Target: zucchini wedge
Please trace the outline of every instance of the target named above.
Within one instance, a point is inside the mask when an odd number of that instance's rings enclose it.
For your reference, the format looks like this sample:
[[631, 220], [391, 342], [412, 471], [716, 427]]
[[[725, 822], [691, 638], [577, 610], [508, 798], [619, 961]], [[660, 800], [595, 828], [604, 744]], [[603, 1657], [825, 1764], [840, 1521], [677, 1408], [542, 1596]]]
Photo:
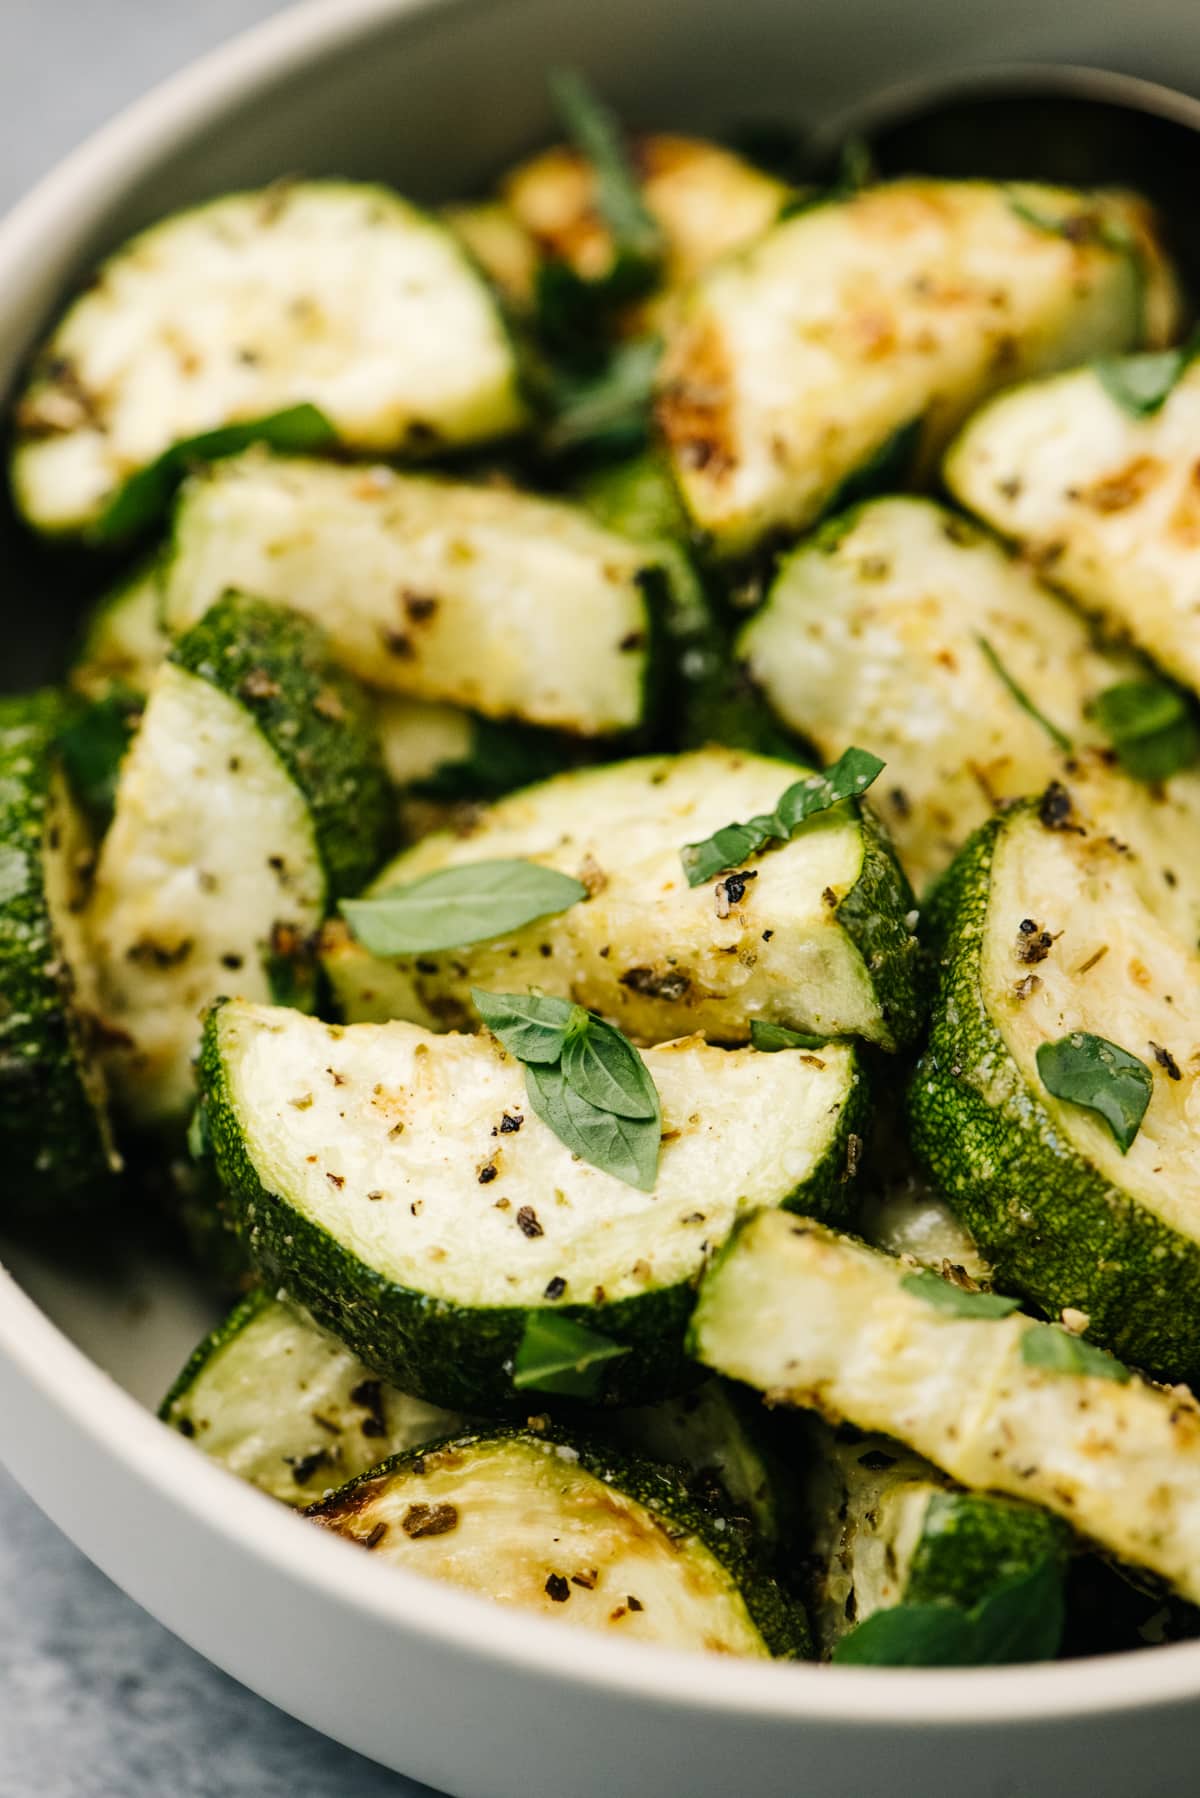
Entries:
[[1100, 692], [1145, 672], [1134, 659], [1095, 646], [1085, 620], [1038, 581], [1036, 574], [956, 515], [922, 498], [884, 498], [837, 517], [783, 560], [763, 608], [741, 632], [736, 654], [778, 718], [831, 763], [852, 743], [866, 744], [888, 764], [876, 798], [915, 890], [922, 892], [997, 805], [1044, 789], [1071, 750], [1108, 743], [1088, 711]]
[[955, 1269], [977, 1285], [991, 1286], [994, 1272], [946, 1200], [915, 1173], [863, 1199], [859, 1228], [866, 1241], [877, 1248], [942, 1272]]
[[686, 1386], [689, 1373], [679, 1351], [696, 1277], [740, 1210], [756, 1204], [790, 1204], [841, 1217], [849, 1209], [868, 1098], [855, 1049], [832, 1044], [816, 1056], [720, 1050], [691, 1039], [647, 1051], [644, 1059], [661, 1098], [664, 1134], [656, 1187], [648, 1194], [576, 1158], [529, 1106], [524, 1069], [489, 1036], [432, 1035], [411, 1024], [332, 1026], [284, 1009], [229, 1001], [209, 1014], [200, 1077], [216, 1166], [249, 1249], [270, 1289], [284, 1289], [371, 1366], [430, 1402], [469, 1413], [517, 1403], [512, 1363], [530, 1313], [554, 1311], [629, 1348], [606, 1366], [609, 1402], [647, 1403]]
[[169, 650], [170, 640], [161, 624], [161, 595], [157, 557], [140, 563], [96, 603], [89, 619], [77, 658], [69, 677], [71, 688], [89, 699], [104, 700], [115, 690], [146, 695], [155, 673]]
[[231, 425], [251, 425], [303, 405], [316, 407], [337, 446], [358, 452], [421, 455], [510, 433], [524, 422], [514, 349], [485, 282], [447, 228], [383, 186], [334, 181], [283, 181], [261, 191], [232, 194], [169, 217], [121, 246], [67, 312], [39, 353], [17, 409], [11, 480], [19, 512], [38, 530], [56, 535], [96, 530], [127, 482], [176, 446]]
[[58, 694], [0, 698], [0, 1150], [4, 1158], [3, 1220], [51, 1230], [61, 1226], [63, 1204], [84, 1207], [102, 1198], [121, 1166], [109, 1127], [105, 1086], [94, 1056], [95, 1018], [89, 959], [79, 921], [92, 859], [89, 838], [68, 791], [56, 745], [67, 711]]
[[1071, 1533], [1060, 1519], [1021, 1500], [958, 1490], [935, 1467], [888, 1437], [845, 1429], [836, 1431], [812, 1418], [806, 1504], [814, 1552], [811, 1609], [814, 1630], [823, 1656], [830, 1657], [849, 1631], [877, 1613], [900, 1606], [945, 1606], [968, 1613], [1005, 1585], [1033, 1573], [1047, 1559], [1063, 1574]]
[[[1200, 598], [1200, 488], [1195, 479], [1196, 446], [1200, 430], [1200, 367], [1178, 355], [1179, 378], [1158, 403], [1134, 410], [1114, 396], [1113, 383], [1129, 379], [1130, 364], [1112, 363], [1025, 385], [994, 401], [971, 420], [947, 453], [943, 475], [954, 496], [1045, 570], [1047, 578], [1115, 632], [1125, 634], [1177, 680], [1200, 692], [1200, 635], [1195, 627]], [[1172, 352], [1153, 361], [1168, 365]]]
[[580, 507], [519, 492], [398, 474], [386, 468], [355, 469], [258, 453], [216, 464], [189, 482], [181, 496], [164, 576], [165, 619], [172, 632], [188, 628], [230, 586], [288, 605], [321, 623], [341, 664], [364, 681], [386, 691], [590, 736], [629, 732], [643, 721], [650, 699], [652, 621], [646, 596], [657, 578], [647, 551], [603, 529]]
[[810, 819], [788, 842], [749, 859], [743, 893], [731, 905], [724, 884], [688, 887], [678, 852], [730, 822], [767, 812], [804, 770], [776, 760], [715, 748], [674, 757], [652, 757], [566, 774], [501, 800], [479, 816], [469, 835], [435, 834], [393, 860], [368, 891], [375, 894], [440, 869], [495, 858], [527, 858], [577, 876], [591, 892], [586, 903], [505, 936], [461, 950], [385, 961], [371, 956], [340, 921], [323, 934], [323, 964], [347, 1021], [407, 1018], [437, 1028], [469, 1026], [474, 1017], [470, 988], [513, 992], [532, 985], [603, 1013], [633, 1037], [655, 1042], [697, 1031], [723, 1043], [745, 1042], [754, 1018], [825, 1036], [858, 1036], [891, 1049], [911, 1040], [922, 1019], [911, 894], [875, 817], [861, 801], [848, 801]]
[[387, 1458], [460, 1428], [462, 1418], [423, 1403], [374, 1376], [354, 1355], [299, 1310], [260, 1290], [250, 1293], [197, 1348], [161, 1405], [159, 1416], [226, 1469], [291, 1507], [305, 1506]]
[[174, 1125], [186, 1119], [193, 1090], [191, 1067], [202, 1009], [224, 991], [265, 999], [272, 991], [272, 973], [314, 933], [333, 898], [356, 889], [378, 862], [388, 840], [391, 803], [366, 698], [328, 660], [320, 632], [286, 610], [230, 594], [179, 642], [153, 682], [140, 729], [121, 768], [114, 819], [102, 846], [86, 922], [99, 969], [101, 1005], [110, 1043], [108, 1065], [117, 1098], [138, 1125]]
[[1139, 258], [1111, 200], [1065, 188], [909, 178], [808, 207], [700, 275], [670, 332], [659, 379], [658, 418], [689, 515], [721, 554], [741, 554], [775, 531], [806, 528], [904, 431], [916, 439], [908, 459], [926, 467], [965, 416], [987, 394], [1018, 379], [1139, 346], [1143, 333]]
[[1060, 1370], [1040, 1350], [1059, 1331], [1015, 1312], [1003, 1317], [962, 1317], [914, 1289], [907, 1265], [811, 1221], [764, 1211], [743, 1224], [704, 1278], [690, 1333], [691, 1351], [702, 1364], [767, 1393], [773, 1402], [815, 1408], [830, 1421], [891, 1435], [968, 1489], [1016, 1497], [1041, 1506], [1119, 1558], [1156, 1574], [1193, 1601], [1200, 1595], [1200, 1531], [1195, 1502], [1200, 1479], [1200, 1408], [1189, 1393], [1153, 1386], [1104, 1356], [1105, 1374]]
[[533, 300], [540, 257], [536, 243], [510, 209], [501, 200], [483, 200], [450, 205], [442, 209], [441, 218], [462, 244], [507, 305], [517, 311], [527, 308]]
[[[1053, 1317], [1068, 1307], [1085, 1314], [1093, 1337], [1159, 1377], [1187, 1379], [1200, 1376], [1200, 1191], [1194, 1157], [1193, 1093], [1200, 1028], [1200, 957], [1197, 953], [1195, 834], [1151, 862], [1102, 814], [1094, 817], [1074, 791], [1055, 785], [1044, 800], [1012, 808], [973, 838], [939, 886], [933, 912], [934, 941], [942, 966], [930, 1041], [910, 1083], [909, 1114], [913, 1149], [995, 1268], [1000, 1287], [1023, 1293]], [[1096, 1111], [1053, 1095], [1039, 1074], [1039, 1050], [1079, 1033], [1118, 1045], [1140, 1062], [1148, 1105], [1126, 1153]]]
[[463, 1435], [388, 1461], [308, 1512], [313, 1521], [372, 1552], [383, 1563], [451, 1582], [471, 1591], [554, 1619], [676, 1649], [759, 1657], [804, 1658], [811, 1647], [805, 1612], [763, 1570], [732, 1519], [698, 1506], [668, 1470], [579, 1440], [524, 1430]]

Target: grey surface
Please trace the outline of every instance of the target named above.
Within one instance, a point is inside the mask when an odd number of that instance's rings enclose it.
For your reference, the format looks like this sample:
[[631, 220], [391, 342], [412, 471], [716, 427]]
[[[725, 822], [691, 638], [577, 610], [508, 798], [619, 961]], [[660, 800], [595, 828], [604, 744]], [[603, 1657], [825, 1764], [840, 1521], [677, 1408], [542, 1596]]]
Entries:
[[[0, 1798], [284, 1798], [413, 1798], [425, 1791], [326, 1741], [235, 1685], [164, 1631], [112, 1586], [41, 1516], [8, 1477], [0, 1471]], [[0, 0], [0, 212], [5, 211], [45, 170], [122, 105], [198, 53], [278, 9], [272, 0]]]

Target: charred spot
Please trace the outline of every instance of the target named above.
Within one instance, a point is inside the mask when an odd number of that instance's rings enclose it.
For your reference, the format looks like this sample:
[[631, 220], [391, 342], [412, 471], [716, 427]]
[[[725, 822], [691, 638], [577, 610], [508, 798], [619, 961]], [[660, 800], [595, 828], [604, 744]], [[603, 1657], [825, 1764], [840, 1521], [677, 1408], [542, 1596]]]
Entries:
[[544, 1589], [548, 1597], [555, 1603], [563, 1603], [570, 1597], [570, 1585], [567, 1579], [556, 1573], [551, 1573], [546, 1580]]
[[1072, 797], [1065, 786], [1055, 779], [1047, 787], [1039, 804], [1038, 813], [1039, 820], [1046, 829], [1065, 831], [1073, 831], [1081, 835], [1086, 834], [1081, 825], [1074, 821]]
[[244, 964], [244, 957], [238, 952], [227, 952], [220, 957], [221, 965], [231, 971], [239, 971]]
[[518, 1227], [527, 1238], [532, 1239], [542, 1236], [544, 1232], [536, 1213], [530, 1205], [523, 1205], [517, 1210], [516, 1219]]
[[401, 1527], [406, 1535], [413, 1539], [436, 1536], [454, 1531], [459, 1521], [459, 1512], [454, 1504], [443, 1502], [430, 1504], [418, 1502], [408, 1506], [401, 1520]]
[[406, 633], [389, 627], [382, 630], [381, 635], [384, 647], [387, 653], [396, 659], [411, 660], [414, 655], [412, 640]]
[[363, 1546], [370, 1551], [377, 1548], [384, 1540], [388, 1532], [387, 1522], [379, 1521], [373, 1527], [369, 1533], [363, 1540]]
[[1033, 919], [1025, 918], [1019, 924], [1016, 951], [1018, 961], [1026, 965], [1035, 965], [1045, 960], [1052, 948], [1055, 938], [1051, 933], [1039, 927]]
[[299, 1487], [307, 1484], [318, 1471], [332, 1465], [332, 1458], [328, 1450], [322, 1447], [307, 1455], [296, 1457], [283, 1457], [291, 1467], [294, 1481]]
[[368, 1414], [360, 1426], [361, 1432], [366, 1438], [380, 1438], [386, 1435], [387, 1430], [382, 1383], [379, 1379], [367, 1378], [355, 1385], [350, 1394], [351, 1402], [365, 1410]]
[[547, 1284], [544, 1290], [544, 1297], [551, 1302], [561, 1299], [566, 1291], [566, 1279], [556, 1274]]
[[174, 945], [160, 943], [149, 937], [141, 937], [126, 950], [126, 959], [135, 964], [165, 970], [180, 966], [190, 957], [194, 946], [192, 938], [187, 938]]
[[1157, 1064], [1167, 1073], [1168, 1077], [1174, 1081], [1180, 1081], [1182, 1077], [1181, 1071], [1174, 1057], [1168, 1049], [1152, 1041], [1148, 1043]]
[[620, 976], [620, 984], [641, 995], [671, 1002], [682, 1000], [689, 991], [691, 983], [688, 975], [679, 970], [672, 970], [662, 973], [648, 966], [639, 966], [628, 970]]
[[502, 1117], [499, 1127], [500, 1134], [509, 1134], [517, 1132], [521, 1129], [524, 1119], [523, 1114], [512, 1115], [505, 1113]]
[[643, 631], [635, 630], [627, 633], [620, 641], [618, 647], [621, 652], [631, 652], [641, 649], [645, 643], [645, 635]]
[[332, 1172], [326, 1171], [326, 1180], [336, 1189], [340, 1191], [345, 1187], [345, 1177]]
[[498, 1177], [498, 1170], [494, 1163], [489, 1162], [478, 1172], [478, 1183], [485, 1185], [491, 1183]]
[[714, 891], [716, 915], [722, 919], [728, 917], [732, 907], [742, 902], [749, 884], [758, 877], [757, 870], [739, 870], [725, 875], [716, 885]]
[[405, 589], [402, 595], [402, 604], [407, 617], [415, 624], [427, 623], [438, 610], [439, 601], [436, 597]]
[[911, 817], [911, 803], [905, 791], [898, 786], [890, 790], [888, 797], [890, 806], [896, 817], [901, 820], [906, 820]]

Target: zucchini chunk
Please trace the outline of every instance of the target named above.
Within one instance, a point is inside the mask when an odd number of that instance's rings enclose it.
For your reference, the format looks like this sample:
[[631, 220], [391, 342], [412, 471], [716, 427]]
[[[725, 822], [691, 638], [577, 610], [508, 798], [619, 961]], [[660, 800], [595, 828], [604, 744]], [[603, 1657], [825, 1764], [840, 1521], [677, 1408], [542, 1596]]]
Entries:
[[63, 1204], [86, 1206], [102, 1198], [121, 1166], [109, 1128], [105, 1085], [93, 1054], [95, 1015], [89, 961], [79, 921], [91, 859], [90, 843], [60, 767], [56, 744], [67, 710], [56, 693], [0, 699], [0, 1137], [5, 1173], [0, 1215], [5, 1221], [52, 1228], [61, 1224]]
[[496, 858], [527, 858], [577, 876], [591, 892], [588, 901], [503, 937], [446, 953], [382, 960], [371, 956], [340, 922], [325, 931], [323, 964], [347, 1021], [406, 1018], [437, 1028], [469, 1026], [475, 1017], [470, 988], [511, 992], [532, 985], [605, 1014], [636, 1039], [659, 1041], [697, 1031], [725, 1043], [745, 1042], [755, 1017], [824, 1036], [859, 1036], [891, 1049], [912, 1039], [922, 1016], [909, 890], [875, 817], [861, 801], [847, 801], [807, 821], [788, 842], [749, 859], [742, 891], [732, 903], [725, 883], [688, 887], [679, 850], [731, 822], [768, 812], [803, 770], [776, 760], [715, 748], [674, 757], [652, 757], [566, 774], [501, 800], [481, 814], [468, 837], [437, 833], [399, 855], [368, 890], [373, 895], [443, 868]]
[[811, 1646], [804, 1610], [765, 1573], [732, 1520], [699, 1507], [666, 1469], [580, 1441], [522, 1430], [461, 1435], [435, 1447], [396, 1457], [308, 1512], [313, 1521], [370, 1550], [384, 1563], [457, 1584], [471, 1591], [558, 1620], [676, 1649], [760, 1657], [806, 1657]]
[[446, 1435], [461, 1426], [461, 1417], [427, 1405], [377, 1378], [342, 1344], [322, 1330], [302, 1311], [261, 1290], [250, 1293], [198, 1347], [163, 1401], [159, 1416], [231, 1472], [289, 1506], [305, 1506], [389, 1457]]
[[942, 1272], [958, 1269], [977, 1285], [992, 1285], [993, 1270], [946, 1200], [919, 1176], [914, 1174], [864, 1198], [860, 1222], [861, 1233], [872, 1246]]
[[499, 200], [483, 200], [447, 206], [442, 211], [442, 218], [508, 305], [519, 311], [528, 307], [533, 298], [540, 257], [536, 243], [509, 207]]
[[1047, 578], [1116, 632], [1126, 634], [1171, 675], [1200, 692], [1200, 635], [1195, 624], [1200, 601], [1200, 489], [1195, 481], [1196, 446], [1200, 430], [1200, 367], [1193, 362], [1158, 407], [1138, 415], [1118, 402], [1098, 370], [1087, 368], [1015, 389], [979, 412], [950, 448], [943, 472], [953, 495], [1045, 569]]
[[[1001, 1288], [1022, 1292], [1053, 1317], [1067, 1307], [1087, 1314], [1093, 1337], [1162, 1378], [1200, 1376], [1200, 1182], [1194, 1152], [1195, 1043], [1200, 1042], [1200, 958], [1196, 952], [1194, 834], [1149, 861], [1102, 813], [1096, 816], [1059, 785], [1040, 803], [1028, 802], [1004, 814], [971, 840], [940, 885], [934, 910], [935, 943], [943, 969], [929, 1045], [911, 1080], [909, 1106], [912, 1147], [994, 1267]], [[1039, 1074], [1038, 1048], [1084, 1032], [1120, 1046], [1143, 1063], [1150, 1103], [1126, 1154], [1096, 1112], [1052, 1095]]]
[[[633, 139], [631, 148], [646, 208], [662, 230], [666, 254], [662, 285], [673, 288], [685, 285], [712, 262], [758, 237], [772, 225], [793, 190], [731, 151], [709, 141], [667, 134], [653, 134]], [[613, 242], [597, 206], [595, 168], [578, 150], [560, 144], [533, 157], [511, 171], [500, 186], [505, 207], [545, 257], [566, 263], [583, 280], [600, 281], [612, 272]]]
[[888, 763], [877, 797], [902, 861], [918, 893], [942, 871], [968, 836], [1000, 803], [1041, 790], [1061, 770], [1066, 749], [1107, 742], [1088, 709], [1100, 692], [1143, 671], [1133, 659], [1095, 647], [1085, 621], [1040, 583], [1033, 571], [955, 515], [923, 499], [886, 497], [838, 517], [783, 561], [764, 606], [740, 634], [737, 655], [782, 722], [811, 742], [823, 760], [832, 763], [852, 742], [867, 745]]
[[651, 620], [645, 590], [654, 586], [653, 560], [644, 549], [603, 529], [582, 508], [517, 492], [257, 453], [213, 465], [188, 483], [181, 497], [164, 582], [166, 620], [173, 632], [188, 628], [230, 586], [288, 605], [322, 624], [342, 665], [378, 689], [590, 736], [627, 732], [643, 721], [649, 698]]
[[1200, 1408], [1187, 1392], [1156, 1387], [1110, 1362], [1120, 1375], [1061, 1371], [1028, 1345], [1054, 1330], [1018, 1313], [1000, 1317], [962, 1317], [907, 1286], [912, 1271], [903, 1263], [808, 1220], [763, 1211], [740, 1228], [703, 1280], [689, 1342], [700, 1363], [769, 1394], [773, 1402], [810, 1407], [832, 1421], [890, 1435], [929, 1460], [963, 1487], [1037, 1503], [1119, 1558], [1155, 1573], [1193, 1601], [1200, 1595], [1200, 1527], [1195, 1506], [1200, 1474]]
[[658, 417], [690, 517], [722, 553], [740, 555], [773, 531], [803, 529], [828, 508], [845, 482], [879, 457], [900, 430], [917, 436], [915, 461], [926, 466], [971, 409], [989, 392], [1022, 378], [1137, 346], [1142, 339], [1141, 274], [1127, 229], [1114, 236], [1115, 206], [1100, 196], [1060, 188], [914, 179], [891, 182], [806, 209], [708, 270], [694, 285], [670, 335], [660, 375]]
[[115, 690], [145, 695], [171, 644], [161, 624], [161, 595], [157, 557], [140, 563], [97, 602], [90, 616], [70, 679], [71, 687], [89, 700], [107, 699]]
[[108, 1065], [119, 1102], [138, 1125], [174, 1125], [185, 1117], [193, 1089], [191, 1066], [202, 1008], [223, 992], [267, 999], [273, 977], [317, 929], [332, 898], [355, 890], [377, 863], [388, 839], [391, 805], [367, 702], [356, 685], [331, 666], [316, 628], [280, 608], [231, 594], [181, 639], [153, 682], [140, 729], [121, 768], [114, 819], [101, 850], [86, 922], [99, 967], [101, 1004], [110, 1042]]
[[34, 528], [55, 534], [86, 532], [97, 525], [126, 482], [180, 443], [229, 425], [252, 423], [301, 404], [318, 407], [342, 447], [359, 452], [420, 455], [509, 433], [524, 422], [514, 351], [488, 288], [447, 228], [382, 186], [335, 181], [295, 181], [218, 199], [169, 217], [128, 242], [107, 261], [41, 349], [17, 411], [11, 481], [19, 510]]
[[529, 1314], [552, 1309], [630, 1349], [607, 1366], [610, 1402], [647, 1403], [681, 1389], [689, 1375], [679, 1351], [694, 1281], [741, 1208], [787, 1203], [842, 1217], [848, 1209], [868, 1098], [855, 1049], [832, 1044], [815, 1057], [717, 1049], [691, 1039], [647, 1051], [644, 1058], [662, 1102], [664, 1136], [655, 1189], [648, 1194], [575, 1158], [528, 1104], [524, 1070], [489, 1034], [433, 1036], [412, 1024], [332, 1026], [284, 1009], [229, 1002], [209, 1014], [200, 1074], [216, 1164], [249, 1250], [271, 1289], [284, 1288], [373, 1367], [431, 1403], [472, 1412], [514, 1403], [513, 1360]]
[[1060, 1519], [1019, 1499], [958, 1490], [939, 1470], [888, 1437], [845, 1429], [836, 1432], [812, 1418], [806, 1501], [814, 1553], [811, 1616], [819, 1647], [827, 1658], [851, 1628], [878, 1612], [900, 1606], [942, 1605], [969, 1612], [1001, 1587], [1030, 1574], [1048, 1559], [1062, 1570], [1070, 1544], [1070, 1532]]
[[617, 1445], [678, 1469], [699, 1501], [711, 1504], [716, 1499], [751, 1524], [762, 1542], [774, 1547], [780, 1540], [789, 1507], [784, 1478], [776, 1456], [766, 1441], [761, 1414], [750, 1398], [728, 1382], [712, 1379], [677, 1398], [651, 1406], [617, 1410], [605, 1419], [605, 1434]]

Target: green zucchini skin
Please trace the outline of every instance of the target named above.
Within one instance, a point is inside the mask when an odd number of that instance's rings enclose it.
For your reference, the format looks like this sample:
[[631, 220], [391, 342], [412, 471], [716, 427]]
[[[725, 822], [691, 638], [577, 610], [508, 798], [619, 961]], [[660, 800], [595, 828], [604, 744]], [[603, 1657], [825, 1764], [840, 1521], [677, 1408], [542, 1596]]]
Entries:
[[953, 1603], [969, 1610], [998, 1587], [1032, 1571], [1048, 1556], [1064, 1564], [1071, 1533], [1062, 1521], [1018, 1500], [948, 1490], [931, 1494], [920, 1539], [912, 1561], [904, 1602], [914, 1604]]
[[76, 1007], [75, 975], [64, 950], [50, 898], [48, 860], [64, 827], [55, 802], [56, 742], [67, 712], [58, 694], [48, 691], [0, 701], [0, 1141], [6, 1173], [0, 1215], [7, 1221], [42, 1230], [61, 1224], [64, 1206], [89, 1210], [111, 1191], [120, 1163], [111, 1142], [102, 1087], [90, 1067], [86, 1020]]
[[1193, 1380], [1200, 1374], [1200, 1245], [1172, 1230], [1102, 1177], [1072, 1146], [1016, 1067], [983, 998], [981, 967], [993, 854], [1008, 812], [977, 831], [934, 889], [925, 920], [941, 970], [928, 1045], [914, 1071], [908, 1091], [908, 1118], [913, 1150], [993, 1267], [998, 1289], [1020, 1293], [1053, 1319], [1070, 1306], [1088, 1314], [1090, 1338], [1162, 1378]]
[[333, 665], [323, 633], [308, 620], [283, 608], [239, 594], [228, 594], [176, 643], [169, 660], [208, 682], [249, 710], [256, 724], [307, 800], [331, 898], [358, 892], [385, 856], [393, 831], [393, 803], [368, 700], [356, 681]]
[[[465, 1414], [511, 1415], [537, 1402], [537, 1393], [514, 1388], [511, 1369], [530, 1314], [529, 1307], [461, 1305], [385, 1278], [281, 1196], [265, 1189], [248, 1154], [229, 1087], [218, 1034], [223, 1000], [209, 1011], [199, 1058], [199, 1079], [208, 1139], [234, 1226], [267, 1289], [284, 1292], [381, 1375], [427, 1402]], [[620, 1299], [591, 1304], [561, 1304], [548, 1308], [628, 1348], [628, 1354], [607, 1363], [600, 1402], [607, 1406], [642, 1406], [685, 1391], [695, 1382], [696, 1373], [683, 1348], [696, 1293], [693, 1281], [681, 1281]], [[853, 1171], [871, 1110], [867, 1082], [860, 1073], [848, 1094], [824, 1156], [785, 1205], [809, 1215], [845, 1222], [854, 1202]]]
[[564, 1454], [573, 1465], [648, 1510], [670, 1538], [686, 1549], [687, 1542], [698, 1543], [719, 1565], [738, 1592], [767, 1652], [773, 1657], [804, 1659], [812, 1657], [812, 1637], [805, 1609], [795, 1597], [785, 1593], [765, 1567], [753, 1538], [748, 1538], [737, 1517], [698, 1505], [671, 1470], [641, 1457], [620, 1452], [582, 1436], [551, 1429], [489, 1429], [461, 1434], [391, 1458], [308, 1510], [305, 1516], [328, 1527], [339, 1528], [343, 1517], [348, 1524], [369, 1504], [372, 1494], [389, 1482], [413, 1479], [415, 1491], [428, 1466], [447, 1453], [466, 1457], [495, 1443], [527, 1444], [549, 1455]]

